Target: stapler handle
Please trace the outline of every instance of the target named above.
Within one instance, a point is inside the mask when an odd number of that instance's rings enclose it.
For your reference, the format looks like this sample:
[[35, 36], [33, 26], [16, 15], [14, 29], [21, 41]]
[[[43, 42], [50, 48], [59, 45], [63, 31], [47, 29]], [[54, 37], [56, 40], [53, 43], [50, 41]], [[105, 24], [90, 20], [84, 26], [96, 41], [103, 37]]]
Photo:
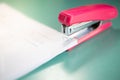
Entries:
[[75, 8], [67, 9], [69, 10], [64, 10], [61, 12], [60, 13], [58, 17], [59, 21], [63, 24], [67, 26], [69, 26], [73, 24], [87, 21], [96, 20], [110, 20], [114, 18], [118, 15], [117, 9], [113, 6], [106, 4], [90, 4], [92, 5], [80, 6]]

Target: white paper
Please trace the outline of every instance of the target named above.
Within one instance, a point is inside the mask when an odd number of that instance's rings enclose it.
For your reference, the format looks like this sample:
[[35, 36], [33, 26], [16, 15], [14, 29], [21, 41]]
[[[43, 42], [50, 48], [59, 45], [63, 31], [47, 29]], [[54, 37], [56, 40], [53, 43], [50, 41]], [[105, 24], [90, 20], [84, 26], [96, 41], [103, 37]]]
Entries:
[[54, 57], [59, 54], [76, 44], [77, 44], [77, 40], [73, 39], [71, 39], [61, 33], [50, 28], [43, 24], [31, 19], [27, 17], [21, 13], [12, 8], [5, 4], [0, 4], [0, 80], [13, 80], [18, 78], [33, 70]]

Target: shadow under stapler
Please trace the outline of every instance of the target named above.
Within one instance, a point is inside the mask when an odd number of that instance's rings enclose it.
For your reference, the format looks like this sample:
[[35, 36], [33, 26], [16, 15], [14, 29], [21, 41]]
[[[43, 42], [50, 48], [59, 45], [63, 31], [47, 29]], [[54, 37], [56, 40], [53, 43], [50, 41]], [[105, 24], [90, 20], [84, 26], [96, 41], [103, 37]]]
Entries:
[[108, 55], [110, 54], [106, 52], [110, 51], [113, 48], [117, 46], [115, 45], [118, 45], [120, 38], [120, 29], [118, 30], [116, 30], [111, 27], [111, 28], [102, 33], [88, 41], [78, 46], [73, 50], [70, 52], [67, 53], [70, 55], [68, 55], [66, 60], [64, 61], [64, 65], [63, 65], [66, 71], [71, 72], [75, 72], [86, 64], [97, 58], [107, 55]]

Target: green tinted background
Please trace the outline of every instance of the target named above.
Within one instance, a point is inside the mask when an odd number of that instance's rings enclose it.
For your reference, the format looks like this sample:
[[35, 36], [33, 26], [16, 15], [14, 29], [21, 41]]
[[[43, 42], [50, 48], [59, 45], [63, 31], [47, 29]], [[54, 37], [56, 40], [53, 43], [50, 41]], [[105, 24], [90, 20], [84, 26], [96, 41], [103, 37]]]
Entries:
[[[19, 80], [120, 80], [120, 17], [118, 16], [119, 17], [113, 20], [112, 19], [113, 25], [110, 29], [109, 29], [95, 37], [88, 41], [78, 46], [71, 51], [69, 52], [65, 52], [59, 55], [45, 64], [41, 66], [24, 76], [18, 79]], [[47, 25], [50, 27], [59, 31], [61, 30], [60, 23], [59, 23], [57, 18], [60, 11], [66, 9], [74, 7], [88, 4], [99, 3], [108, 3], [117, 7], [119, 12], [120, 10], [120, 1], [118, 0], [0, 0], [0, 2], [4, 2], [8, 4], [24, 14], [33, 19], [39, 22]]]

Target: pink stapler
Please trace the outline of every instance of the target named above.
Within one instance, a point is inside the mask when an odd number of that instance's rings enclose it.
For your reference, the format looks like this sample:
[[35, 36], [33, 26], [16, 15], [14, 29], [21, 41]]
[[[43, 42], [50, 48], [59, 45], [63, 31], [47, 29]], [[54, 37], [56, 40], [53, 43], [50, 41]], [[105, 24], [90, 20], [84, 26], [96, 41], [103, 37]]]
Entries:
[[78, 44], [67, 50], [69, 50], [73, 48], [79, 44], [85, 41], [90, 39], [91, 38], [107, 29], [112, 25], [111, 20], [112, 19], [116, 17], [117, 17], [118, 13], [117, 9], [113, 6], [106, 4], [90, 4], [92, 5], [87, 5], [74, 8], [73, 8], [66, 10], [61, 11], [58, 18], [60, 20], [58, 21], [62, 23], [62, 32], [66, 35], [72, 38], [73, 38], [77, 39], [78, 43]]

